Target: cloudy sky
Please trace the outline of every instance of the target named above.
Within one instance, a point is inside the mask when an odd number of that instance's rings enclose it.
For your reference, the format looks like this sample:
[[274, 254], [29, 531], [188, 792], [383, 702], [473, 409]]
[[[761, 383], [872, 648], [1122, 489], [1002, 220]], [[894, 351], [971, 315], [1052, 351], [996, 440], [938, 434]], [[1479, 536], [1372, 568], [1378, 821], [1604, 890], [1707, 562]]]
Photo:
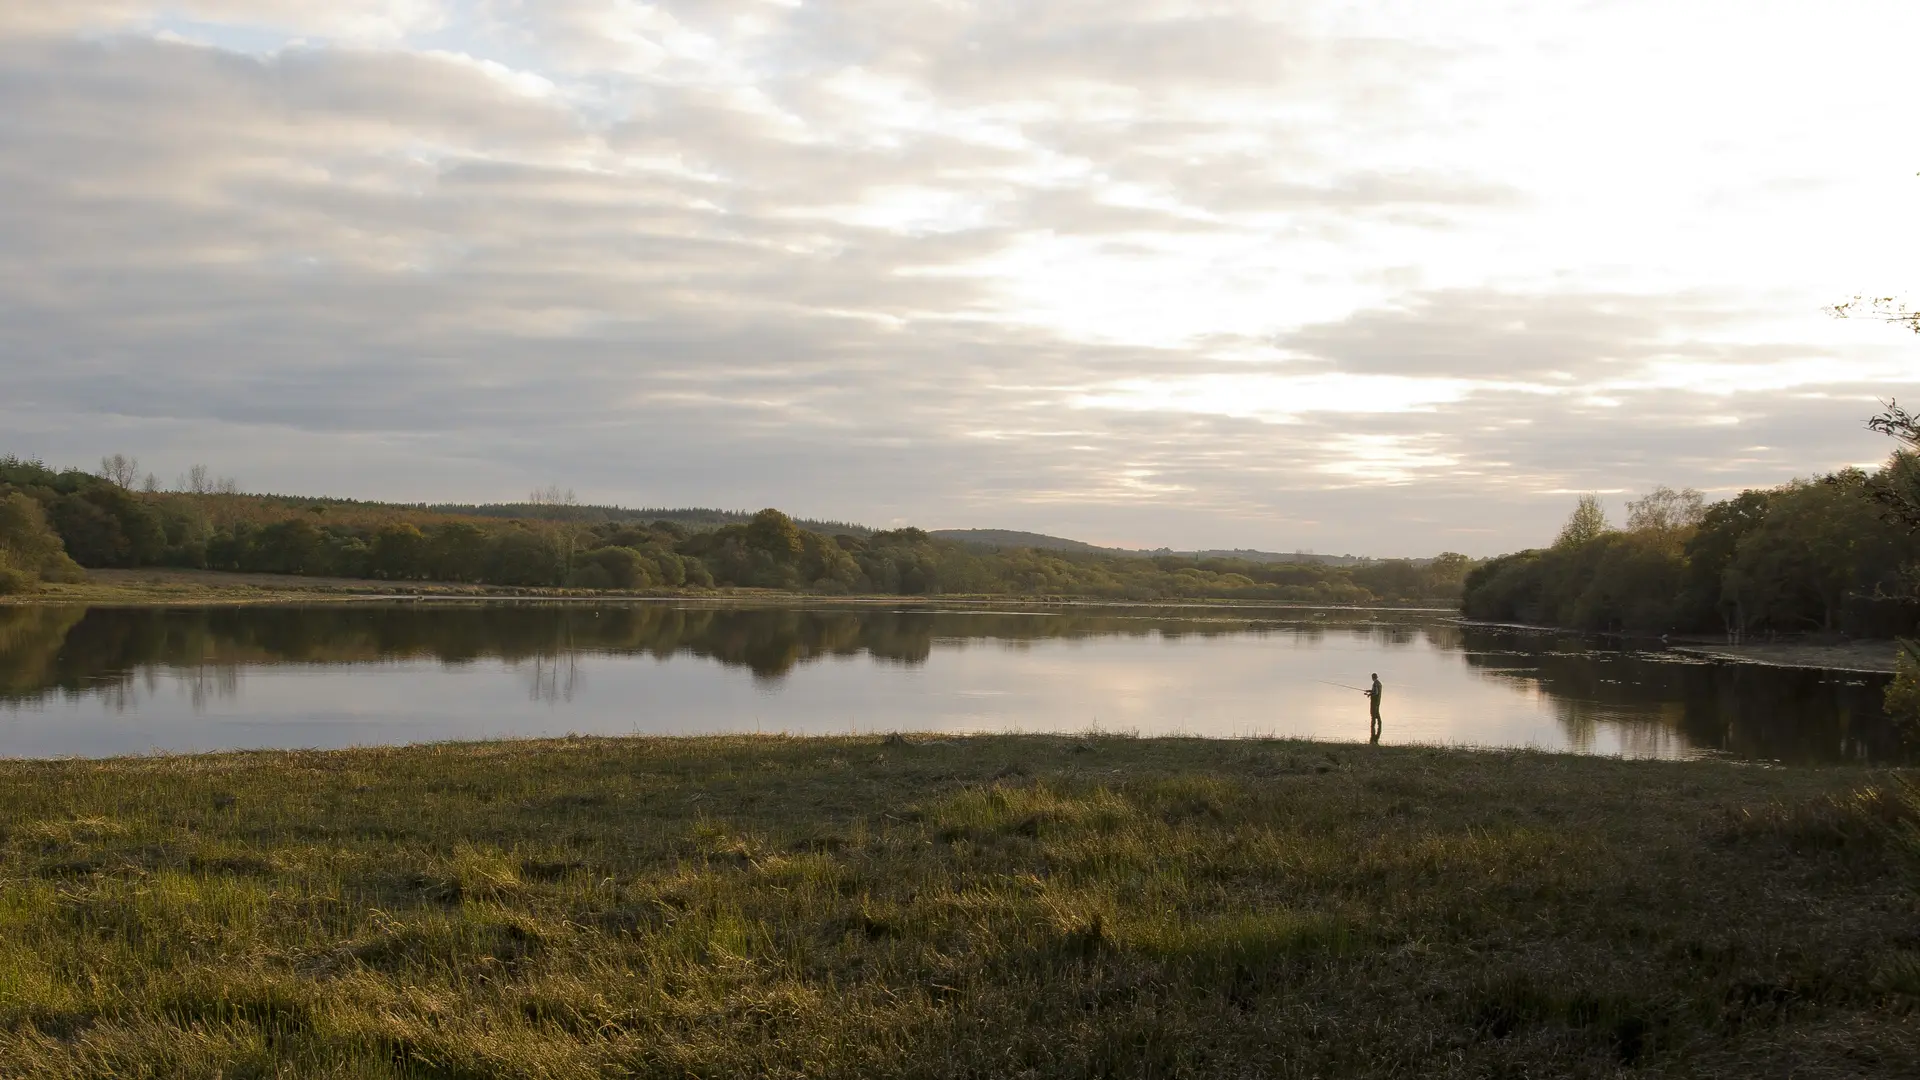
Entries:
[[838, 0], [12, 0], [0, 3], [0, 450], [67, 464], [129, 452], [167, 480], [199, 461], [248, 488], [418, 500], [508, 500], [555, 481], [596, 502], [762, 507], [875, 524], [1029, 528], [1109, 543], [1395, 554], [1501, 551], [1545, 540], [1579, 491], [1603, 491], [1611, 507], [1661, 481], [1722, 493], [1881, 457], [1890, 447], [1860, 427], [1878, 398], [1920, 396], [1920, 339], [1882, 325], [1830, 320], [1821, 306], [1859, 292], [1920, 294], [1920, 153], [1913, 131], [1920, 7], [1909, 2], [1351, 0]]

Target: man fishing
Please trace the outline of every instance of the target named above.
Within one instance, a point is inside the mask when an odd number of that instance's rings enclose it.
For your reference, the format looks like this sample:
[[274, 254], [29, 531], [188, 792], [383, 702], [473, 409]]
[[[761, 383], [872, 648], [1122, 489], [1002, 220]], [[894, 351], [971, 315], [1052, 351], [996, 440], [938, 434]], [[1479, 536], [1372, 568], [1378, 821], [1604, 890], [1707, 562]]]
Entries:
[[1379, 742], [1382, 732], [1380, 705], [1383, 689], [1378, 673], [1371, 673], [1371, 688], [1363, 688], [1344, 683], [1334, 682], [1327, 680], [1315, 680], [1327, 685], [1340, 687], [1361, 693], [1369, 698], [1371, 723], [1370, 741], [1375, 744]]
[[1380, 711], [1383, 686], [1377, 673], [1371, 673], [1371, 688], [1363, 691], [1369, 699], [1370, 717], [1371, 722], [1370, 743], [1378, 744], [1382, 731], [1381, 713]]

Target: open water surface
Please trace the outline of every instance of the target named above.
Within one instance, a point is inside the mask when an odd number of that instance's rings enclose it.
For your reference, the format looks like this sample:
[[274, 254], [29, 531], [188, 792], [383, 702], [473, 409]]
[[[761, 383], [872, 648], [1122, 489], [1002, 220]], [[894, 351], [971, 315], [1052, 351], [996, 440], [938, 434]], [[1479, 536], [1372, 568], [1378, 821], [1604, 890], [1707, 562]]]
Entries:
[[1724, 756], [1794, 763], [1909, 759], [1878, 706], [1885, 676], [1706, 661], [1566, 635], [1458, 625], [1441, 614], [1292, 608], [927, 608], [858, 604], [764, 607], [670, 602], [588, 603], [395, 603], [195, 608], [0, 607], [0, 757], [91, 756], [236, 748], [300, 748], [569, 734], [1086, 731], [1367, 740], [1367, 700], [1355, 691], [1377, 670], [1385, 683], [1383, 742], [1528, 747], [1636, 757]]

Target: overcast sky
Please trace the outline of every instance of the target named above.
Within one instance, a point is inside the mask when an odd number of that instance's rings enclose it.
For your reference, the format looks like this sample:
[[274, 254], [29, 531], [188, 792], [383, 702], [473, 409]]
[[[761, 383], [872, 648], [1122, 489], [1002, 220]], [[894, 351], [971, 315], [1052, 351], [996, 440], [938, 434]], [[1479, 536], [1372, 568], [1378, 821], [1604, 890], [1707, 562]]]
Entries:
[[1821, 306], [1859, 292], [1920, 294], [1918, 6], [1909, 0], [1486, 2], [791, 0], [10, 0], [0, 3], [0, 450], [70, 465], [131, 453], [167, 481], [199, 461], [253, 489], [415, 500], [508, 500], [556, 482], [595, 502], [759, 508], [884, 525], [1027, 528], [1107, 543], [1394, 554], [1493, 553], [1546, 541], [1579, 491], [1600, 490], [1612, 509], [1657, 482], [1727, 492], [1881, 458], [1891, 447], [1861, 427], [1878, 398], [1920, 396], [1920, 339], [1886, 326], [1828, 319]]

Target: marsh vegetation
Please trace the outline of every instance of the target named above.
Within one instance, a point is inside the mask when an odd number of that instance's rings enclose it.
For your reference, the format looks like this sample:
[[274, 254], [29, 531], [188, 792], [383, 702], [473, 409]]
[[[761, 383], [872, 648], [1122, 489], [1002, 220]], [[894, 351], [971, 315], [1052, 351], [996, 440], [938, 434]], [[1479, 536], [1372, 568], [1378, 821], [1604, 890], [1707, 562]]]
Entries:
[[675, 1077], [1913, 1075], [1920, 1067], [1920, 950], [1910, 775], [1250, 741], [1022, 737], [890, 739], [596, 740], [0, 765], [0, 1055], [9, 1076]]

